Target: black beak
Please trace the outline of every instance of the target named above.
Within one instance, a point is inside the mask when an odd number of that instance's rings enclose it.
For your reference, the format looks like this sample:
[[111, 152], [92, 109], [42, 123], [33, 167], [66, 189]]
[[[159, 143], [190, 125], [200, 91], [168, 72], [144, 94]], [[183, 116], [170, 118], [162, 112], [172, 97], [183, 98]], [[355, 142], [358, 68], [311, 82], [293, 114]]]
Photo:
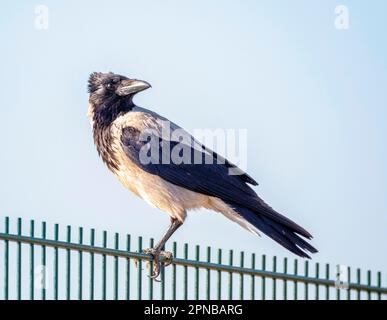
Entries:
[[148, 82], [134, 79], [129, 79], [125, 80], [122, 80], [119, 86], [116, 90], [116, 93], [120, 96], [125, 96], [129, 95], [134, 94], [147, 89], [151, 87], [151, 86]]

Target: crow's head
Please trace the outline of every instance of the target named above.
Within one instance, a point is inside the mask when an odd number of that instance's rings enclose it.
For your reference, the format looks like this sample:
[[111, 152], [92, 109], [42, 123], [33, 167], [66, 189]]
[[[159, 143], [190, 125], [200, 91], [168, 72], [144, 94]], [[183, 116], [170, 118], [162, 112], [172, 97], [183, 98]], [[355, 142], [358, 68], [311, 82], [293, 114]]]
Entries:
[[139, 92], [147, 89], [152, 86], [147, 82], [135, 79], [131, 79], [124, 76], [111, 73], [105, 73], [95, 72], [90, 75], [88, 83], [88, 90], [90, 94], [89, 101], [89, 111], [88, 113], [91, 120], [99, 122], [101, 124], [110, 124], [120, 114], [131, 110], [134, 106], [132, 100], [134, 95]]

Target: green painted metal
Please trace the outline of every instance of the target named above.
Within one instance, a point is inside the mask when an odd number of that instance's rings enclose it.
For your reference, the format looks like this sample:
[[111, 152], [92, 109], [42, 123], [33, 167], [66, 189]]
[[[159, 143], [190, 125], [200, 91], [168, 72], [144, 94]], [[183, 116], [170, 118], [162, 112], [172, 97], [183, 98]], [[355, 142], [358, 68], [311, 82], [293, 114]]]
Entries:
[[[242, 300], [244, 299], [244, 275], [241, 271], [240, 276], [240, 282], [239, 287], [240, 291], [239, 295], [239, 299]], [[240, 268], [244, 268], [244, 253], [243, 250], [240, 254]]]
[[[276, 300], [277, 286], [276, 278], [273, 278], [272, 291], [272, 299], [275, 300]], [[277, 259], [275, 255], [273, 258], [273, 267], [272, 265], [273, 272], [276, 272], [277, 270]]]
[[[32, 242], [30, 245], [30, 263], [29, 261], [30, 269], [30, 300], [34, 300], [34, 290], [35, 286], [34, 279], [35, 281], [34, 268], [35, 264], [34, 259], [34, 245]], [[34, 220], [31, 220], [30, 223], [30, 237], [34, 238]]]
[[[126, 300], [130, 300], [130, 283], [131, 285], [130, 278], [130, 260], [128, 256], [126, 259], [126, 289], [125, 287], [126, 295]], [[131, 250], [131, 235], [127, 235], [126, 246], [126, 252], [130, 252]]]
[[[326, 264], [326, 271], [325, 269], [326, 273], [325, 276], [326, 280], [329, 280], [330, 278], [330, 268], [329, 264]], [[326, 287], [326, 300], [329, 300], [330, 296], [330, 287], [328, 284], [324, 287]]]
[[[261, 285], [262, 291], [262, 295], [261, 299], [264, 300], [266, 299], [266, 277], [264, 276], [262, 276], [262, 287]], [[262, 271], [265, 272], [266, 268], [266, 255], [262, 255]]]
[[[66, 299], [69, 300], [70, 300], [71, 296], [71, 253], [70, 248], [67, 248], [66, 251]], [[71, 241], [71, 226], [67, 226], [67, 242], [70, 243]]]
[[[231, 272], [229, 272], [229, 292], [228, 297], [229, 295], [229, 300], [232, 300], [233, 296], [233, 273]], [[229, 266], [232, 267], [233, 265], [233, 250], [230, 250], [229, 253]]]
[[[149, 300], [153, 300], [154, 282], [153, 278], [151, 277], [153, 273], [153, 261], [150, 261], [149, 264], [149, 277], [148, 281], [149, 285], [148, 290], [149, 296]], [[154, 245], [154, 240], [155, 239], [151, 238], [149, 243], [149, 247], [152, 248]]]
[[[21, 292], [22, 288], [21, 284], [22, 266], [22, 254], [21, 243], [19, 240], [17, 243], [17, 299], [20, 300], [21, 298]], [[22, 230], [22, 222], [21, 218], [18, 218], [17, 227], [17, 232], [18, 236], [21, 236]]]
[[[82, 250], [79, 250], [78, 253], [78, 300], [82, 300], [83, 298], [83, 255]], [[81, 227], [80, 226], [78, 234], [79, 236], [79, 244], [83, 245], [83, 228]]]
[[[220, 300], [221, 300], [222, 296], [222, 273], [219, 269], [217, 272], [217, 299]], [[219, 265], [222, 264], [222, 249], [218, 249], [218, 257], [217, 262]]]
[[[84, 244], [84, 230], [78, 227], [78, 240], [75, 244], [71, 238], [71, 227], [67, 226], [65, 241], [60, 239], [60, 226], [55, 223], [53, 230], [49, 232], [46, 223], [41, 224], [40, 236], [36, 236], [35, 222], [31, 219], [28, 230], [23, 235], [22, 220], [17, 218], [16, 228], [12, 228], [8, 216], [4, 222], [4, 232], [0, 233], [0, 252], [4, 260], [0, 267], [0, 273], [4, 274], [0, 281], [0, 299], [44, 299], [48, 298], [85, 299], [131, 299], [131, 291], [135, 289], [137, 299], [142, 299], [145, 295], [149, 299], [187, 299], [192, 297], [196, 299], [220, 299], [226, 295], [230, 299], [234, 299], [234, 285], [239, 285], [237, 299], [245, 299], [245, 281], [249, 278], [250, 299], [257, 299], [255, 277], [261, 277], [260, 286], [262, 299], [301, 299], [298, 290], [299, 285], [303, 285], [304, 289], [303, 299], [309, 299], [311, 287], [315, 291], [314, 298], [320, 299], [320, 287], [325, 288], [325, 299], [329, 299], [331, 290], [337, 291], [334, 298], [387, 300], [387, 288], [380, 271], [373, 276], [371, 270], [367, 270], [364, 284], [361, 278], [361, 270], [357, 268], [352, 282], [351, 268], [348, 267], [349, 282], [347, 291], [335, 287], [335, 279], [330, 278], [330, 265], [326, 264], [324, 278], [320, 277], [319, 263], [315, 263], [315, 271], [310, 275], [309, 262], [305, 261], [304, 271], [301, 276], [298, 271], [298, 259], [294, 260], [294, 269], [292, 273], [288, 271], [288, 259], [284, 257], [282, 267], [278, 265], [278, 257], [273, 257], [272, 267], [269, 272], [266, 263], [266, 255], [262, 255], [261, 269], [256, 269], [254, 252], [251, 256], [249, 267], [245, 267], [245, 253], [241, 252], [238, 265], [234, 265], [233, 249], [229, 251], [228, 264], [222, 262], [222, 249], [217, 249], [217, 259], [212, 259], [212, 248], [207, 246], [205, 261], [201, 261], [199, 245], [195, 247], [195, 259], [189, 260], [189, 245], [184, 243], [184, 249], [179, 253], [178, 244], [174, 242], [172, 247], [173, 257], [172, 265], [161, 270], [160, 283], [146, 277], [151, 274], [153, 257], [142, 252], [142, 237], [139, 237], [136, 253], [131, 251], [131, 237], [127, 234], [125, 250], [120, 249], [118, 233], [114, 234], [112, 247], [108, 247], [108, 238], [106, 230], [102, 234], [102, 239], [96, 242], [94, 229], [90, 230], [90, 244]], [[131, 281], [131, 261], [138, 261], [134, 265], [137, 281]], [[200, 272], [206, 273], [204, 288], [200, 288]], [[42, 267], [41, 277], [36, 279], [39, 261]], [[40, 281], [43, 285], [40, 290], [40, 295], [36, 295], [36, 286]], [[95, 281], [96, 267], [101, 278], [100, 282]], [[289, 292], [289, 282], [294, 283], [294, 293]], [[282, 296], [277, 289], [278, 284], [282, 284]], [[84, 272], [84, 267], [88, 263], [90, 272]], [[142, 272], [143, 266], [149, 268], [149, 273]], [[72, 254], [77, 254], [77, 259], [72, 261]], [[153, 291], [158, 285], [160, 289], [159, 293]], [[234, 283], [234, 276], [239, 277], [239, 281]], [[126, 291], [121, 297], [121, 286]], [[222, 277], [224, 273], [228, 274], [228, 278]], [[151, 238], [150, 247], [155, 243]], [[183, 282], [180, 287], [180, 274]], [[96, 284], [102, 289], [97, 291]], [[223, 280], [229, 283], [225, 287]], [[59, 259], [64, 252], [64, 259]], [[143, 288], [144, 283], [148, 283], [147, 287]], [[51, 239], [47, 234], [53, 235]]]
[[[188, 298], [188, 267], [185, 265], [183, 266], [184, 270], [184, 285], [183, 289], [184, 295], [184, 300], [187, 300]], [[184, 259], [187, 260], [188, 260], [188, 245], [186, 242], [184, 245]]]
[[[119, 286], [118, 288], [119, 282], [119, 260], [118, 256], [115, 256], [114, 259], [114, 300], [118, 300], [118, 294]], [[115, 237], [114, 246], [115, 250], [119, 250], [119, 234], [117, 233], [115, 233]]]
[[[160, 287], [160, 298], [161, 300], [165, 300], [165, 290], [166, 292], [165, 285], [165, 270], [164, 266], [161, 266], [160, 279], [161, 282]], [[165, 248], [164, 246], [162, 250], [166, 249]]]
[[[211, 290], [211, 285], [210, 287], [211, 281], [211, 273], [210, 275], [211, 270], [209, 269], [207, 269], [206, 274], [206, 299], [209, 300], [210, 300]], [[207, 249], [207, 262], [210, 263], [211, 261], [211, 247], [208, 246]]]
[[[361, 283], [361, 271], [359, 267], [357, 270], [357, 284], [360, 285]], [[361, 298], [361, 290], [359, 289], [357, 289], [357, 300], [360, 300]]]
[[[175, 300], [176, 300], [177, 295], [176, 280], [176, 275], [177, 277], [176, 270], [176, 264], [173, 263], [172, 266], [172, 299]], [[172, 252], [174, 257], [178, 256], [177, 255], [177, 243], [175, 242], [173, 242], [173, 252]]]
[[[305, 288], [304, 295], [304, 299], [307, 300], [309, 299], [308, 283], [306, 281], [304, 284], [304, 290]], [[307, 259], [305, 262], [305, 271], [304, 269], [305, 278], [308, 278], [309, 276], [309, 262]]]
[[[41, 278], [42, 276], [41, 291], [41, 298], [42, 300], [46, 300], [46, 285], [47, 281], [46, 276], [47, 265], [46, 260], [46, 245], [43, 244], [41, 247], [42, 252], [41, 255], [41, 262], [42, 268], [41, 272], [42, 272]], [[42, 238], [43, 240], [46, 239], [46, 222], [42, 222]], [[67, 240], [70, 242], [71, 240], [72, 239]]]
[[[253, 275], [251, 275], [251, 300], [255, 300], [255, 276]], [[251, 269], [253, 270], [255, 269], [255, 265], [256, 259], [255, 253], [252, 253], [251, 256]]]
[[[351, 280], [351, 268], [349, 267], [347, 267], [348, 277], [348, 281], [350, 284]], [[351, 300], [351, 291], [349, 290], [347, 290], [347, 300]]]
[[[294, 300], [297, 300], [298, 298], [298, 281], [295, 280], [294, 283]], [[298, 277], [298, 261], [296, 258], [294, 261], [294, 276], [297, 277]]]
[[[318, 279], [319, 279], [320, 276], [319, 271], [319, 263], [316, 263], [315, 266], [315, 278]], [[315, 289], [315, 300], [319, 300], [319, 286], [320, 285], [316, 284]]]
[[[94, 256], [94, 252], [90, 252], [90, 257], [89, 255], [90, 263], [90, 271], [89, 269], [90, 275], [89, 290], [89, 294], [90, 300], [94, 300], [94, 295], [95, 283], [94, 285], [95, 279], [95, 271], [94, 262], [95, 264]], [[92, 248], [95, 244], [95, 231], [96, 230], [92, 229], [90, 231], [90, 246], [92, 246]]]
[[[140, 258], [137, 263], [137, 296], [138, 300], [141, 300], [142, 298], [142, 259]], [[143, 239], [140, 235], [138, 238], [138, 253], [141, 253], [143, 248], [142, 247], [142, 241]]]
[[[9, 299], [9, 240], [5, 239], [4, 244], [4, 299], [7, 300]], [[5, 217], [5, 234], [8, 235], [9, 233], [9, 217]]]
[[[54, 247], [54, 293], [53, 298], [54, 300], [58, 300], [59, 296], [59, 286], [58, 288], [59, 282], [59, 251], [58, 247]], [[55, 224], [54, 227], [54, 239], [55, 241], [59, 241], [59, 224]]]
[[[199, 298], [199, 267], [195, 267], [195, 300], [198, 300]], [[196, 244], [195, 251], [195, 257], [196, 261], [199, 261], [200, 259], [200, 247], [197, 245]]]
[[[106, 258], [106, 254], [103, 254], [102, 257], [102, 300], [106, 300], [107, 296], [106, 289], [106, 264], [107, 260]], [[103, 231], [103, 241], [102, 239], [103, 244], [103, 248], [107, 248], [107, 231]]]

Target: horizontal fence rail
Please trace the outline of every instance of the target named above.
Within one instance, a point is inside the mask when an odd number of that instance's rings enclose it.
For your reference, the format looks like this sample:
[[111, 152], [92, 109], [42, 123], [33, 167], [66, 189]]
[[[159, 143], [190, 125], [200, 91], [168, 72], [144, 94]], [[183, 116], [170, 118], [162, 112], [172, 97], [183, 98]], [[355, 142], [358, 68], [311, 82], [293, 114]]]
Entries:
[[[5, 217], [4, 232], [0, 232], [0, 238], [3, 261], [0, 265], [0, 272], [3, 276], [0, 285], [4, 288], [0, 299], [91, 299], [229, 299], [271, 299], [275, 300], [342, 299], [372, 299], [385, 300], [387, 296], [387, 287], [382, 285], [382, 273], [377, 271], [375, 278], [369, 269], [364, 277], [360, 269], [353, 270], [345, 265], [333, 268], [327, 263], [320, 269], [320, 263], [314, 264], [313, 271], [308, 260], [302, 264], [295, 258], [290, 265], [288, 258], [283, 258], [280, 264], [276, 256], [272, 257], [270, 265], [266, 255], [262, 255], [260, 269], [256, 263], [256, 254], [246, 255], [244, 251], [239, 253], [239, 262], [234, 264], [234, 250], [229, 250], [225, 256], [222, 249], [213, 252], [211, 247], [207, 247], [204, 253], [199, 246], [194, 246], [194, 259], [189, 259], [189, 244], [184, 244], [182, 252], [178, 252], [178, 245], [174, 241], [171, 250], [174, 256], [171, 266], [161, 269], [160, 282], [150, 278], [152, 271], [152, 256], [142, 253], [143, 248], [153, 246], [153, 238], [144, 247], [143, 238], [138, 236], [136, 250], [132, 250], [132, 240], [130, 235], [126, 235], [124, 246], [120, 245], [120, 235], [116, 232], [112, 238], [113, 246], [108, 246], [108, 235], [105, 230], [98, 236], [93, 228], [88, 231], [88, 242], [83, 227], [77, 229], [77, 242], [72, 239], [73, 227], [67, 226], [61, 238], [59, 225], [55, 223], [51, 238], [47, 237], [47, 226], [45, 222], [40, 225], [38, 237], [34, 220], [29, 222], [29, 235], [23, 234], [22, 219], [17, 219], [16, 232], [10, 232], [10, 219]], [[335, 280], [330, 277], [334, 272]], [[100, 245], [96, 245], [97, 237]]]

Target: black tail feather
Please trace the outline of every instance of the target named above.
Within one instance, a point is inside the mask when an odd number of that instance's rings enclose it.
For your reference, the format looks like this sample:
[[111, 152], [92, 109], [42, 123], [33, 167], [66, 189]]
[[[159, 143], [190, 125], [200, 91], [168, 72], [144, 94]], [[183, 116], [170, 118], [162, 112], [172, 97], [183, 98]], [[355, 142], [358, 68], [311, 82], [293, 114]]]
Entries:
[[[275, 220], [268, 217], [268, 216], [257, 213], [241, 206], [237, 205], [233, 203], [228, 203], [231, 207], [251, 224], [271, 238], [287, 249], [300, 257], [309, 258], [308, 252], [313, 253], [319, 252], [315, 248], [302, 238], [298, 233], [298, 229], [292, 229], [287, 225], [282, 224]], [[307, 239], [311, 239], [311, 236], [308, 236]]]

